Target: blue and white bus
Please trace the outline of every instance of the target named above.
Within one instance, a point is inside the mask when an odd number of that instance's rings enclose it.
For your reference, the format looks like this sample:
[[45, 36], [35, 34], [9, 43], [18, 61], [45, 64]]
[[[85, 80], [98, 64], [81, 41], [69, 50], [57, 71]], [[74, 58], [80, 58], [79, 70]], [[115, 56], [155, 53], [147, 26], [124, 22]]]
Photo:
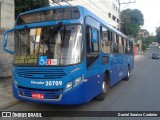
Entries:
[[[28, 11], [19, 15], [16, 21], [14, 28], [5, 32], [4, 37], [4, 44], [3, 49], [13, 55], [13, 77], [12, 84], [13, 96], [18, 99], [30, 101], [54, 104], [78, 104], [88, 102], [94, 98], [101, 101], [104, 100], [109, 91], [109, 88], [114, 85], [119, 81], [123, 79], [129, 80], [130, 73], [134, 68], [133, 43], [131, 39], [112, 27], [104, 21], [82, 6], [57, 6], [55, 7], [47, 7]], [[8, 49], [7, 42], [10, 38], [14, 38], [14, 50]]]

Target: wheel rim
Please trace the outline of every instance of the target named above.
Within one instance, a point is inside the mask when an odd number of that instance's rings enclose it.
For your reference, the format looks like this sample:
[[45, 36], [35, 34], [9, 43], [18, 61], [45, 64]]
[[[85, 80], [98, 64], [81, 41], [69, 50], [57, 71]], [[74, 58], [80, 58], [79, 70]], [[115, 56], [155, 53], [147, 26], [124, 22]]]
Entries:
[[130, 75], [130, 73], [128, 69], [128, 78]]
[[106, 88], [107, 90], [106, 84], [105, 80], [104, 82], [103, 80], [102, 89], [105, 94], [107, 92]]

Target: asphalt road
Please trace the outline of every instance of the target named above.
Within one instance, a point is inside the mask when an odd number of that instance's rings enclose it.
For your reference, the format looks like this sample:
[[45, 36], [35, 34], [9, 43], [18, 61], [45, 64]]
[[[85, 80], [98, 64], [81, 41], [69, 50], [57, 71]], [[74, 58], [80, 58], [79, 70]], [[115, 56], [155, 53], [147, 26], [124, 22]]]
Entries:
[[[152, 48], [141, 55], [139, 55], [135, 60], [135, 68], [133, 72], [131, 73], [131, 77], [129, 81], [121, 81], [113, 87], [110, 89], [110, 93], [109, 94], [104, 101], [99, 101], [93, 100], [88, 103], [79, 105], [69, 106], [50, 105], [46, 104], [34, 103], [23, 101], [13, 106], [6, 109], [8, 111], [15, 111], [13, 110], [22, 111], [62, 111], [69, 111], [67, 110], [74, 111], [160, 111], [160, 60], [152, 59], [151, 57], [153, 52], [159, 52], [160, 54], [160, 50], [156, 48]], [[64, 119], [68, 120], [67, 118]]]

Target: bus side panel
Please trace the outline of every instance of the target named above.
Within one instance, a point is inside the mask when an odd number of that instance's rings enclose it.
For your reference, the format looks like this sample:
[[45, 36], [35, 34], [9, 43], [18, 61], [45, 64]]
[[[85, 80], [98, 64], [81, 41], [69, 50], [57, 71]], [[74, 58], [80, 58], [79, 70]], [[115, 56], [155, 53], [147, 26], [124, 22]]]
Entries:
[[132, 54], [130, 58], [130, 63], [131, 61], [130, 66], [130, 72], [133, 71], [134, 67], [134, 55]]
[[86, 74], [86, 81], [87, 79], [86, 86], [86, 93], [88, 97], [89, 98], [93, 98], [97, 96], [98, 94], [102, 92], [102, 83], [104, 79], [104, 74], [105, 70], [104, 67], [106, 66], [102, 65], [101, 57], [99, 55], [99, 58], [87, 69]]
[[111, 63], [112, 67], [111, 65], [113, 77], [110, 79], [110, 82], [111, 86], [112, 86], [121, 80], [122, 80], [123, 77], [125, 73], [124, 66], [125, 62], [124, 64], [124, 59], [122, 55], [116, 54], [114, 55], [113, 55], [111, 60], [112, 64]]
[[100, 93], [101, 93], [102, 90], [101, 85], [102, 87], [102, 83], [104, 76], [103, 74], [100, 74], [93, 76], [89, 78], [87, 78], [87, 81], [85, 85], [86, 97], [87, 101], [89, 101], [94, 98]]

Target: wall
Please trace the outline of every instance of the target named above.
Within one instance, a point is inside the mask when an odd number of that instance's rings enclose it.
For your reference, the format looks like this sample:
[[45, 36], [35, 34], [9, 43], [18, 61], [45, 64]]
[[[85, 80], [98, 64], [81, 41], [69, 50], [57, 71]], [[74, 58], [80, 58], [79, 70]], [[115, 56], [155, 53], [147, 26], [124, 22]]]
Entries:
[[[13, 59], [12, 55], [11, 55], [7, 53], [3, 50], [3, 38], [4, 30], [5, 30], [13, 28], [14, 24], [14, 10], [15, 12], [14, 5], [14, 0], [0, 0], [0, 77], [2, 77], [11, 76], [12, 66], [12, 59]], [[8, 41], [9, 48], [12, 47], [13, 47], [13, 40], [12, 43], [9, 43]]]
[[0, 22], [1, 20], [0, 24], [0, 28], [6, 29], [10, 28], [14, 26], [14, 10], [15, 12], [14, 7], [14, 0], [0, 0], [1, 5], [0, 9], [1, 7], [0, 13], [1, 11], [0, 16]]

